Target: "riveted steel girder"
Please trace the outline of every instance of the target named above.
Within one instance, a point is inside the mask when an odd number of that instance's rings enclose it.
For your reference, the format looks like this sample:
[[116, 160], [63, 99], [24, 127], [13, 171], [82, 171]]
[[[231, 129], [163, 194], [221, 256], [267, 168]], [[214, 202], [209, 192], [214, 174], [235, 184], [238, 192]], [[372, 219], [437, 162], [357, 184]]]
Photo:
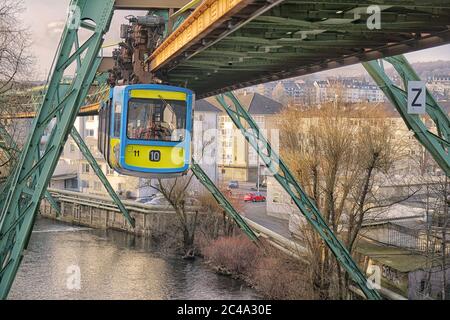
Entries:
[[[406, 91], [395, 84], [386, 73], [383, 66], [377, 61], [362, 63], [368, 72], [398, 111], [403, 119], [409, 130], [411, 130], [416, 138], [427, 150], [442, 169], [448, 177], [450, 174], [450, 157], [449, 153], [450, 141], [450, 119], [447, 113], [442, 109], [429, 91], [427, 89], [426, 100], [426, 113], [434, 123], [437, 130], [437, 135], [429, 130], [420, 115], [414, 114], [409, 114], [407, 105], [408, 97]], [[386, 58], [385, 60], [393, 65], [403, 82], [404, 89], [408, 87], [408, 81], [419, 81], [420, 78], [403, 55]]]
[[[228, 12], [223, 16], [213, 18], [209, 5], [215, 1], [210, 0], [199, 6], [197, 15], [193, 14], [180, 26], [179, 31], [167, 38], [151, 57], [152, 70], [162, 80], [175, 85], [187, 86], [196, 92], [198, 99], [225, 92], [258, 84], [387, 57], [450, 43], [450, 4], [445, 1], [350, 1], [324, 1], [290, 0], [269, 2], [250, 0], [232, 12]], [[380, 10], [380, 27], [371, 28], [368, 21], [373, 18], [371, 11], [367, 9], [372, 5], [376, 5]], [[200, 15], [203, 6], [208, 19], [208, 28], [205, 27], [206, 18]], [[243, 58], [242, 61], [230, 64], [233, 58]], [[223, 56], [216, 55], [223, 50]], [[249, 55], [250, 51], [258, 54]], [[233, 51], [233, 55], [226, 54]], [[277, 53], [284, 54], [277, 57]], [[229, 70], [236, 71], [230, 74]]]

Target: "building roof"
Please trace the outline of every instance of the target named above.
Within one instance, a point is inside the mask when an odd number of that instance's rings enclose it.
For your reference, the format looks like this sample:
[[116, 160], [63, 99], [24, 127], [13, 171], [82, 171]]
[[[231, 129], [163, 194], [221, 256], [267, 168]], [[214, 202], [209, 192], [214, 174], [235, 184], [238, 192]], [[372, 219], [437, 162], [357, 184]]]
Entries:
[[[247, 109], [250, 114], [259, 114], [263, 115], [270, 114], [276, 114], [281, 112], [283, 107], [284, 106], [280, 103], [263, 95], [256, 93], [250, 95], [251, 99], [246, 105]], [[242, 103], [247, 99], [242, 99], [240, 96]]]
[[[265, 115], [276, 114], [282, 111], [283, 105], [280, 103], [272, 99], [262, 95], [258, 93], [251, 93], [247, 94], [238, 94], [237, 97], [243, 106], [250, 114], [257, 115]], [[210, 97], [206, 99], [208, 103], [213, 105], [221, 110], [224, 110], [214, 97]]]
[[194, 112], [197, 111], [204, 112], [208, 112], [221, 113], [222, 111], [211, 103], [206, 100], [202, 99], [203, 100], [197, 100], [195, 104]]
[[[430, 262], [428, 261], [426, 256], [401, 248], [394, 247], [381, 244], [364, 239], [359, 240], [355, 249], [359, 253], [365, 255], [378, 262], [401, 272], [408, 272], [426, 268]], [[433, 261], [433, 266], [438, 262]]]
[[66, 173], [68, 174], [54, 175], [51, 178], [51, 180], [57, 181], [66, 180], [77, 178], [77, 174], [75, 173]]

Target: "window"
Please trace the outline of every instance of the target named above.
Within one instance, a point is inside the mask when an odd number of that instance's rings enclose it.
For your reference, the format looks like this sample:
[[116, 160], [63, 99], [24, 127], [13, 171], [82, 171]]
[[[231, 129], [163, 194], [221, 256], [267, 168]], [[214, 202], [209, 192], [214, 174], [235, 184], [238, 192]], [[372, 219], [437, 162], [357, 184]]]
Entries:
[[122, 105], [118, 102], [116, 100], [114, 107], [114, 137], [119, 137], [120, 135], [121, 120], [122, 110]]
[[129, 139], [166, 141], [179, 142], [184, 140], [184, 131], [186, 128], [186, 102], [182, 101], [157, 99], [131, 99], [128, 108], [128, 116], [127, 135]]
[[84, 164], [86, 163], [82, 164], [82, 173], [88, 173], [90, 172], [90, 168], [89, 164]]
[[422, 279], [420, 282], [420, 289], [419, 289], [421, 293], [424, 293], [427, 286], [426, 285], [426, 280]]
[[102, 187], [102, 184], [101, 183], [96, 181], [95, 183], [94, 181], [94, 190], [97, 191], [101, 191]]
[[75, 178], [71, 178], [73, 179], [68, 179], [64, 180], [64, 188], [67, 189], [78, 189], [78, 180]]
[[107, 165], [106, 166], [106, 174], [108, 175], [112, 175], [114, 174], [114, 170], [112, 169]]
[[281, 202], [280, 199], [280, 195], [281, 197], [280, 193], [274, 193], [273, 197], [273, 201], [271, 202], [275, 203], [279, 203]]
[[70, 144], [70, 152], [75, 152], [75, 145], [74, 144]]
[[93, 137], [95, 134], [94, 129], [86, 129], [85, 132], [85, 136], [89, 137]]
[[95, 116], [89, 116], [88, 119], [88, 121], [95, 121]]
[[82, 188], [89, 188], [89, 181], [83, 180], [82, 181]]

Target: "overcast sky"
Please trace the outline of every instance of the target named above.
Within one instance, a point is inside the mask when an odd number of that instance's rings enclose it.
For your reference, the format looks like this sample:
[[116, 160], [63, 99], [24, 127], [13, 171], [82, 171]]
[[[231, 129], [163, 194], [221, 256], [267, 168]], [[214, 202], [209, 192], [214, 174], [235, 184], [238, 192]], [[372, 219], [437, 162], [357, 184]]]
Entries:
[[[31, 51], [36, 57], [36, 78], [43, 79], [47, 73], [51, 65], [66, 17], [70, 0], [24, 0], [25, 10], [22, 15], [23, 21], [30, 29], [33, 43]], [[442, 60], [450, 60], [450, 45], [433, 48], [412, 53], [407, 55], [408, 59], [412, 62]], [[119, 41], [119, 25], [127, 21], [123, 18], [131, 12], [123, 11], [116, 11], [113, 20], [110, 31], [107, 36], [105, 44], [111, 44]], [[336, 72], [346, 74], [346, 68], [341, 68]], [[353, 66], [352, 70], [356, 69]]]

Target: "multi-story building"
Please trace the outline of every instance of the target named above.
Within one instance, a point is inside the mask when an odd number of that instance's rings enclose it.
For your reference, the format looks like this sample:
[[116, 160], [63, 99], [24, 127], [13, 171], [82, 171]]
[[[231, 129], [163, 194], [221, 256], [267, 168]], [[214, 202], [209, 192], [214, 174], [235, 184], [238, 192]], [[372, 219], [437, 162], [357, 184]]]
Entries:
[[[219, 115], [222, 111], [207, 101], [205, 100], [200, 100], [196, 102], [194, 113], [193, 143], [192, 150], [194, 158], [199, 164], [212, 181], [218, 181], [218, 171], [217, 164], [218, 146], [219, 138], [217, 134], [217, 130], [219, 125]], [[198, 191], [200, 187], [199, 181], [195, 180], [194, 179], [193, 186], [194, 191]]]
[[434, 97], [439, 101], [449, 101], [450, 99], [450, 75], [435, 75], [437, 76], [429, 77], [427, 80], [427, 88], [432, 92]]
[[[234, 125], [231, 119], [225, 114], [219, 115], [219, 146], [218, 159], [219, 171], [223, 181], [235, 180], [256, 182], [258, 171], [258, 157], [255, 151], [247, 142], [242, 134]], [[238, 97], [244, 107], [252, 116], [260, 128], [267, 137], [277, 145], [278, 132], [276, 129], [276, 116], [283, 108], [282, 104], [262, 95], [258, 93], [252, 93], [250, 94], [238, 94]], [[220, 107], [214, 99], [209, 99], [210, 102]]]
[[[431, 159], [429, 155], [422, 146], [416, 141], [414, 136], [410, 133], [403, 120], [398, 113], [393, 112], [391, 105], [391, 109], [386, 111], [389, 114], [382, 120], [392, 129], [393, 137], [392, 144], [398, 147], [403, 156], [401, 161], [397, 161], [392, 169], [393, 175], [388, 181], [381, 180], [376, 182], [379, 193], [388, 196], [393, 196], [404, 197], [406, 191], [411, 191], [411, 183], [417, 184], [416, 176], [425, 174], [438, 175], [442, 172]], [[268, 178], [267, 201], [267, 214], [291, 220], [293, 212], [297, 210], [290, 197], [278, 184], [273, 178]], [[301, 128], [300, 131], [307, 132], [311, 126], [318, 123], [319, 118], [315, 116], [309, 116], [305, 114], [302, 118], [296, 120]], [[347, 119], [349, 127], [353, 127], [362, 125], [374, 119], [356, 117]], [[433, 127], [429, 124], [430, 131], [434, 131]], [[282, 141], [280, 141], [280, 149], [283, 148]], [[405, 187], [399, 187], [404, 185], [408, 183]]]
[[380, 103], [385, 101], [384, 93], [380, 90], [378, 86], [363, 80], [352, 78], [347, 78], [343, 79], [332, 79], [316, 81], [314, 83], [314, 87], [316, 92], [315, 97], [317, 105], [328, 101], [333, 101], [338, 100], [349, 103], [370, 102], [376, 102]]
[[295, 80], [286, 80], [278, 82], [274, 89], [272, 93], [272, 98], [286, 106], [288, 105], [295, 106], [306, 106], [314, 104], [315, 100], [313, 86], [309, 83], [299, 79]]
[[243, 96], [255, 93], [265, 96], [269, 98], [273, 98], [273, 93], [279, 82], [277, 81], [272, 81], [274, 82], [270, 82], [240, 89], [236, 90], [235, 93], [241, 96]]

